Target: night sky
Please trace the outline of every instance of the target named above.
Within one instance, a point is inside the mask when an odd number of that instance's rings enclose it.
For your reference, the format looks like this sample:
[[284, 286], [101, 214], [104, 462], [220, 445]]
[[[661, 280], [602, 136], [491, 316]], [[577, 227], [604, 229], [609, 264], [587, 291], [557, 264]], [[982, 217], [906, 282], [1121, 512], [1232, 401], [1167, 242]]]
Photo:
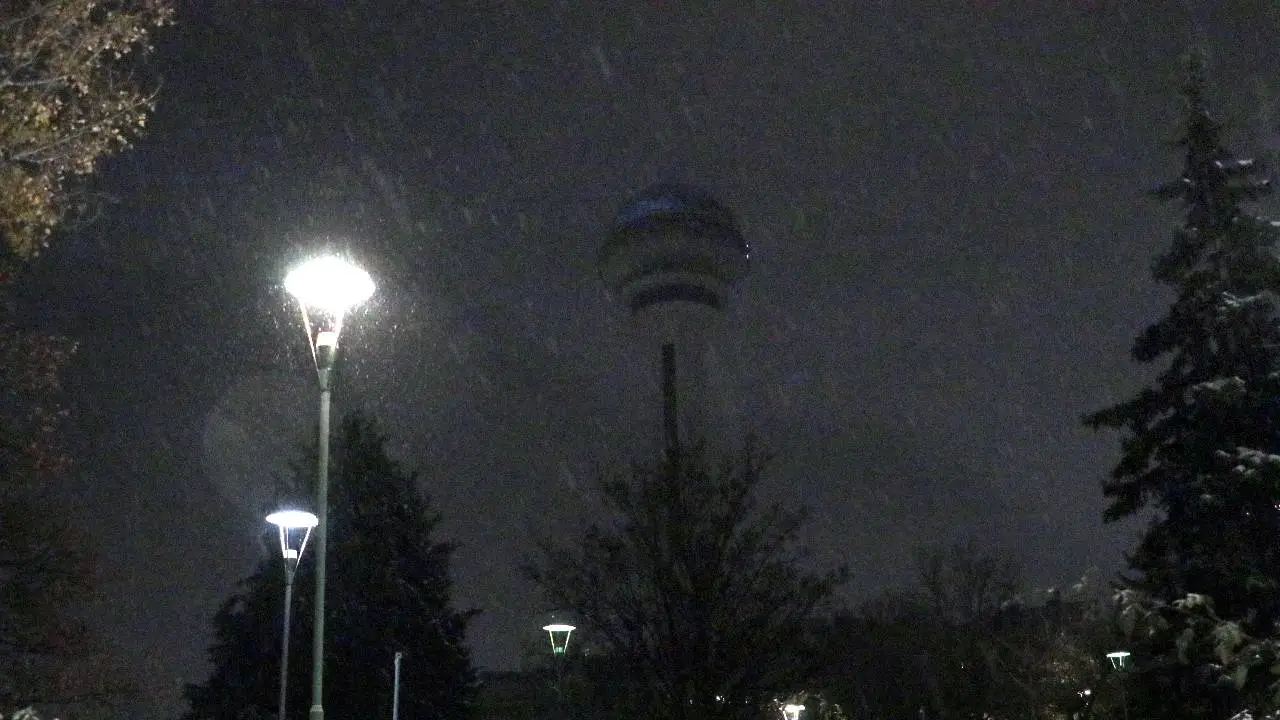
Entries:
[[852, 600], [910, 580], [912, 547], [970, 540], [1023, 564], [1038, 586], [1070, 582], [1092, 565], [1114, 573], [1137, 525], [1103, 525], [1100, 483], [1118, 455], [1117, 438], [1083, 429], [1078, 416], [1132, 393], [1151, 372], [1128, 361], [1130, 341], [1171, 299], [1147, 273], [1178, 215], [1142, 193], [1182, 167], [1169, 141], [1178, 122], [1177, 57], [1193, 40], [1208, 47], [1220, 113], [1242, 153], [1278, 151], [1280, 12], [1271, 0], [1195, 4], [1160, 0], [788, 2], [483, 2], [208, 0], [186, 4], [150, 63], [165, 78], [146, 138], [106, 165], [96, 188], [111, 200], [96, 224], [52, 246], [25, 284], [25, 321], [81, 340], [68, 380], [68, 445], [79, 463], [65, 495], [102, 559], [97, 619], [164, 713], [179, 711], [181, 683], [204, 680], [212, 613], [259, 558], [265, 488], [297, 458], [315, 426], [314, 376], [296, 312], [280, 286], [289, 265], [321, 248], [339, 249], [367, 267], [380, 289], [348, 325], [334, 412], [363, 407], [384, 421], [394, 455], [416, 469], [443, 517], [442, 537], [456, 540], [455, 600], [484, 609], [469, 636], [479, 666], [512, 669], [537, 626], [538, 600], [516, 572], [532, 538], [590, 520], [590, 481], [599, 471], [656, 449], [660, 435], [656, 355], [638, 355], [595, 270], [599, 244], [617, 207], [657, 180], [699, 183], [736, 212], [753, 250], [751, 275], [738, 287], [730, 342], [718, 357], [725, 395], [776, 458], [765, 489], [813, 510], [806, 538], [816, 565], [848, 564]]

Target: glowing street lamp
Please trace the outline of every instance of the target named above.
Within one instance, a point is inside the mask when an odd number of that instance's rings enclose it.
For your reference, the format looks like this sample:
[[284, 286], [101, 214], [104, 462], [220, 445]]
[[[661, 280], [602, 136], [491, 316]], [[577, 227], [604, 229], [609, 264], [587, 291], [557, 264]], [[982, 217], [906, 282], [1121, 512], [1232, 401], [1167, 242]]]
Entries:
[[571, 633], [576, 629], [573, 625], [561, 623], [552, 623], [542, 627], [548, 633], [556, 667], [556, 691], [560, 714], [564, 716], [563, 675], [563, 667], [568, 644]]
[[295, 573], [312, 531], [318, 523], [318, 518], [310, 512], [291, 510], [274, 512], [266, 517], [266, 521], [276, 526], [278, 530], [285, 576], [285, 589], [281, 660], [281, 669], [278, 708], [278, 720], [286, 720], [286, 706], [292, 594]]
[[318, 376], [320, 391], [320, 413], [317, 463], [318, 467], [317, 504], [319, 515], [315, 533], [317, 548], [313, 635], [313, 668], [312, 703], [309, 713], [310, 720], [323, 720], [323, 669], [327, 536], [327, 513], [331, 376], [344, 319], [350, 310], [367, 300], [374, 290], [374, 283], [365, 271], [339, 258], [328, 256], [311, 260], [290, 271], [284, 281], [285, 290], [298, 301]]
[[[1120, 650], [1107, 653], [1106, 656], [1110, 662], [1114, 670], [1118, 672], [1124, 673], [1127, 669], [1130, 663], [1131, 652]], [[1125, 720], [1128, 720], [1127, 689], [1127, 685], [1126, 678], [1122, 676], [1120, 679], [1123, 715]]]
[[552, 623], [543, 627], [544, 631], [548, 632], [550, 639], [553, 655], [558, 656], [563, 656], [566, 652], [570, 636], [576, 627], [572, 625], [560, 623]]
[[788, 703], [782, 706], [782, 712], [784, 720], [799, 720], [801, 714], [805, 709], [804, 704]]

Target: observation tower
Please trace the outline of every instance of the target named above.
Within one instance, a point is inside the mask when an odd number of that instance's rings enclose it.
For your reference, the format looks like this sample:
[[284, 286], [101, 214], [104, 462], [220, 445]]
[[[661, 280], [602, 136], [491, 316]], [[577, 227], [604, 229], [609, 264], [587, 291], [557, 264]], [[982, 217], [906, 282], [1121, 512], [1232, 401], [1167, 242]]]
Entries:
[[601, 248], [600, 267], [604, 281], [631, 318], [649, 352], [661, 355], [664, 444], [669, 457], [678, 457], [682, 446], [699, 439], [710, 441], [717, 410], [708, 396], [707, 360], [715, 330], [723, 323], [733, 286], [747, 274], [750, 250], [732, 213], [705, 190], [690, 185], [660, 184], [649, 187], [619, 210]]

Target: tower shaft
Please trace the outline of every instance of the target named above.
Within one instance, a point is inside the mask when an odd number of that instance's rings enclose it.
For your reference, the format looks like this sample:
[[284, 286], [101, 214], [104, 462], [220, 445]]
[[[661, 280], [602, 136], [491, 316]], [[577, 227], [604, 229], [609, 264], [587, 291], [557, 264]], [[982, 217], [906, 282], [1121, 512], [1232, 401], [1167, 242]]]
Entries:
[[674, 333], [669, 332], [656, 336], [642, 326], [638, 330], [637, 344], [645, 356], [659, 360], [657, 394], [649, 396], [659, 401], [655, 404], [660, 410], [662, 448], [673, 460], [694, 445], [711, 443], [733, 424], [723, 380], [716, 368], [714, 340], [718, 335], [717, 328], [705, 326], [698, 332]]

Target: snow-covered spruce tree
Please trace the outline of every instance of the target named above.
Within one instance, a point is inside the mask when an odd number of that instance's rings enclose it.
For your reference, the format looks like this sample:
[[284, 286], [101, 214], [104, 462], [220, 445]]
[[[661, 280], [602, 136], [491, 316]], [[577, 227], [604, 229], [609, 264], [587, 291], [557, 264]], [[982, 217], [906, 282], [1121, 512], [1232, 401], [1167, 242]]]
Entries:
[[[456, 610], [451, 603], [450, 559], [455, 546], [432, 538], [439, 519], [417, 486], [417, 474], [404, 471], [385, 454], [386, 439], [369, 418], [355, 412], [344, 417], [336, 438], [329, 501], [329, 534], [326, 620], [325, 711], [330, 718], [384, 717], [392, 708], [394, 652], [405, 651], [401, 677], [400, 715], [415, 720], [452, 720], [469, 717], [475, 689], [475, 674], [463, 636], [473, 612]], [[204, 684], [187, 686], [188, 720], [238, 720], [276, 717], [278, 699], [284, 582], [280, 556], [273, 535], [256, 570], [223, 605], [214, 618], [215, 641], [210, 650], [213, 672]], [[310, 705], [314, 557], [303, 557], [295, 578], [287, 712], [293, 718], [304, 718]], [[308, 487], [313, 473], [305, 467], [297, 486]]]
[[1280, 338], [1275, 292], [1280, 286], [1280, 263], [1276, 256], [1277, 225], [1250, 214], [1246, 207], [1272, 190], [1253, 161], [1235, 158], [1223, 145], [1223, 130], [1206, 109], [1203, 60], [1191, 58], [1184, 88], [1188, 114], [1178, 142], [1187, 162], [1179, 178], [1156, 189], [1158, 198], [1180, 201], [1187, 211], [1170, 248], [1154, 262], [1154, 278], [1178, 293], [1169, 311], [1137, 338], [1131, 354], [1138, 362], [1164, 365], [1155, 383], [1129, 400], [1085, 417], [1087, 425], [1123, 431], [1122, 457], [1103, 489], [1110, 502], [1105, 516], [1110, 521], [1152, 512], [1152, 519], [1129, 558], [1132, 574], [1123, 580], [1130, 606], [1148, 599], [1154, 612], [1136, 612], [1151, 622], [1139, 623], [1137, 694], [1152, 717], [1226, 717], [1243, 702], [1239, 689], [1276, 679], [1267, 672], [1239, 675], [1239, 646], [1209, 641], [1200, 656], [1174, 603], [1190, 594], [1210, 599], [1217, 618], [1237, 622], [1236, 629], [1251, 637], [1267, 637], [1280, 615], [1280, 476], [1273, 472], [1244, 472], [1257, 455], [1279, 452]]

